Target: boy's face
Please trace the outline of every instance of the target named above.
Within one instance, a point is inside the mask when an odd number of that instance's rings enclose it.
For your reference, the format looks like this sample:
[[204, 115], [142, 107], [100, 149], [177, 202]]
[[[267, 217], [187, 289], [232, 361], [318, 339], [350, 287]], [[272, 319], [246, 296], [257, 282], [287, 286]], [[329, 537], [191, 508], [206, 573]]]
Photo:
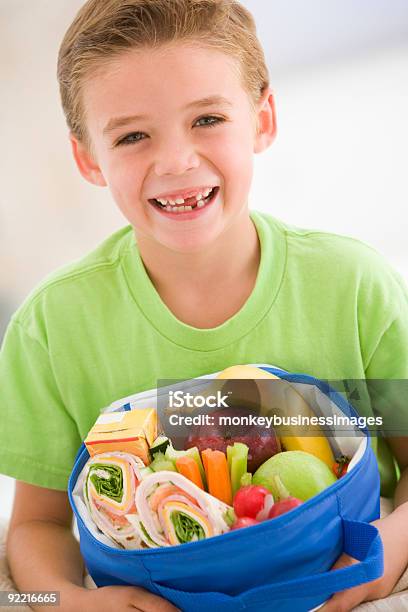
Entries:
[[[253, 153], [263, 150], [272, 140], [276, 131], [272, 95], [268, 89], [254, 114], [247, 92], [242, 87], [235, 62], [227, 54], [193, 45], [179, 44], [153, 49], [126, 52], [111, 61], [107, 67], [85, 83], [83, 91], [86, 126], [91, 144], [92, 154], [73, 137], [72, 142], [75, 157], [83, 176], [95, 184], [108, 185], [119, 208], [135, 229], [137, 235], [179, 252], [196, 252], [210, 244], [245, 210], [253, 171]], [[260, 131], [256, 135], [256, 121]]]

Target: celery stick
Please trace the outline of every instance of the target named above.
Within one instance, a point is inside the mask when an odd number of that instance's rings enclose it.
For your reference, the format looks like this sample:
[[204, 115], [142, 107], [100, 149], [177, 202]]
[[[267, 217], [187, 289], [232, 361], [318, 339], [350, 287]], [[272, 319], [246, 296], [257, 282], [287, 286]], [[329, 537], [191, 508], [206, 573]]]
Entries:
[[[246, 444], [235, 442], [230, 453], [230, 464], [231, 466], [230, 469], [232, 490], [233, 496], [241, 486], [241, 478], [247, 471], [247, 467], [248, 447]], [[227, 448], [227, 454], [228, 452], [228, 446]]]
[[234, 511], [232, 507], [231, 507], [224, 513], [223, 517], [228, 526], [231, 527], [236, 520], [236, 516]]
[[185, 455], [185, 451], [179, 450], [174, 449], [170, 441], [170, 443], [167, 447], [164, 454], [166, 458], [166, 459], [170, 460], [174, 462], [179, 458]]
[[172, 461], [156, 459], [149, 466], [154, 472], [163, 471], [172, 471], [176, 472], [177, 471], [175, 466], [173, 462]]
[[155, 455], [154, 460], [150, 463], [149, 468], [155, 472], [160, 471], [176, 471], [175, 464], [170, 460], [162, 452], [157, 452]]
[[243, 474], [240, 480], [240, 486], [242, 487], [247, 486], [252, 484], [252, 474], [248, 472], [247, 472]]
[[231, 464], [233, 453], [234, 455], [233, 447], [232, 445], [228, 445], [226, 450], [227, 454], [228, 467], [231, 474]]

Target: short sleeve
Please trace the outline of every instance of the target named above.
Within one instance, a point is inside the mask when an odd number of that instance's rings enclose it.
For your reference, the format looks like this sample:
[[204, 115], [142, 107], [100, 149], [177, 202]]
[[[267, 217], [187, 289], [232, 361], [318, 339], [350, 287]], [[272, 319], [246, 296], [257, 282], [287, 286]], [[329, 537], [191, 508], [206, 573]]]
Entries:
[[394, 285], [393, 297], [389, 302], [388, 311], [392, 311], [392, 319], [380, 335], [374, 351], [366, 368], [366, 377], [374, 412], [383, 418], [383, 433], [384, 437], [395, 436], [408, 436], [408, 293], [405, 283], [401, 278], [397, 277], [398, 283]]
[[65, 408], [56, 383], [46, 346], [27, 332], [19, 321], [14, 318], [8, 327], [0, 353], [0, 472], [7, 475], [28, 483], [52, 489], [66, 490], [74, 459], [81, 442], [76, 424]]

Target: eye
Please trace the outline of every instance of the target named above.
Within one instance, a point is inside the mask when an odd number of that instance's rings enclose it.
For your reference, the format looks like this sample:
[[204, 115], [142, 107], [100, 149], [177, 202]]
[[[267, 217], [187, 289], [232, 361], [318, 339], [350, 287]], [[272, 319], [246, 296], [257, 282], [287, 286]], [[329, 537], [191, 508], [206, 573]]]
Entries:
[[147, 135], [141, 132], [133, 132], [120, 139], [116, 144], [116, 146], [133, 144], [145, 139], [146, 136]]
[[197, 120], [195, 125], [198, 125], [198, 127], [213, 127], [225, 121], [225, 119], [221, 117], [208, 115], [202, 117]]

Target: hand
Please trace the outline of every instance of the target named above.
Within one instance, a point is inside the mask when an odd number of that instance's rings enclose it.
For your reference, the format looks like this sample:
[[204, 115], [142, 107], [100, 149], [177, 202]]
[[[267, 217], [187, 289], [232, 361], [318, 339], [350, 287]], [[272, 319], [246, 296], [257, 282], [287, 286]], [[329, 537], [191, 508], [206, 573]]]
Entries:
[[[384, 573], [381, 578], [347, 590], [336, 593], [318, 612], [347, 612], [362, 602], [383, 598], [389, 595], [408, 564], [408, 522], [407, 518], [408, 510], [408, 503], [398, 507], [386, 518], [377, 520], [372, 523], [380, 532], [384, 550]], [[346, 554], [342, 554], [332, 568], [333, 570], [351, 565], [358, 562]]]
[[134, 586], [107, 586], [94, 589], [81, 589], [77, 602], [73, 603], [72, 609], [76, 612], [123, 612], [127, 611], [146, 612], [180, 612], [176, 607], [166, 600], [142, 588]]

